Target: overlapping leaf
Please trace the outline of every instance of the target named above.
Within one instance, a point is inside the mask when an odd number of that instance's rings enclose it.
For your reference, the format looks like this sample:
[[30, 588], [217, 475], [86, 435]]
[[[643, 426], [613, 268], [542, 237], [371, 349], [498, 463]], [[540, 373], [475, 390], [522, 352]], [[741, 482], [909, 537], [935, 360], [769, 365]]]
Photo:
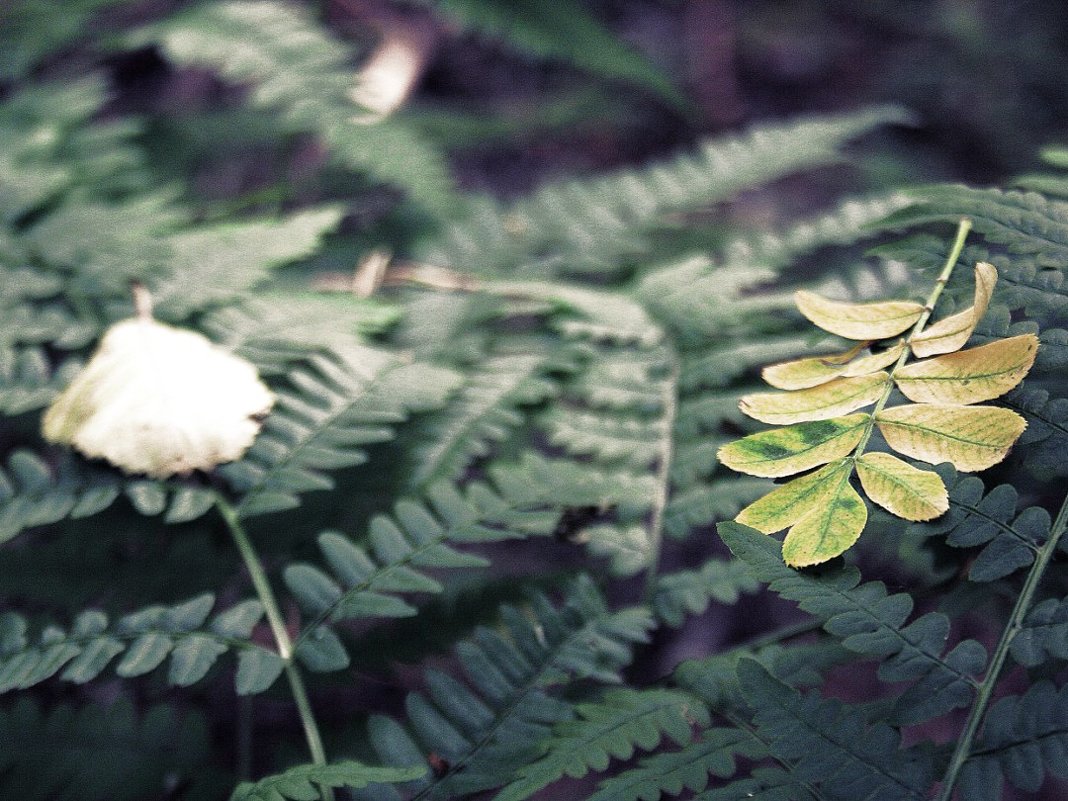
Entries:
[[860, 304], [840, 302], [827, 299], [808, 291], [798, 291], [795, 295], [797, 306], [804, 316], [823, 330], [854, 340], [879, 340], [902, 333], [917, 322], [924, 310], [923, 305], [909, 301], [896, 301]]

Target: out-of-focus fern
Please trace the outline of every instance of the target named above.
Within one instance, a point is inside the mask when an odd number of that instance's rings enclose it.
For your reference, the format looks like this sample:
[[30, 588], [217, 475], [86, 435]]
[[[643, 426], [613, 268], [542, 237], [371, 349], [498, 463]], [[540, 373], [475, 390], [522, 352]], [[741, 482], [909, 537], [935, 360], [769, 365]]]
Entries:
[[223, 653], [233, 649], [239, 654], [235, 684], [238, 694], [264, 692], [280, 674], [284, 663], [277, 654], [250, 641], [251, 632], [264, 614], [260, 602], [250, 599], [218, 614], [205, 626], [215, 598], [209, 593], [172, 607], [153, 606], [127, 615], [111, 624], [106, 614], [89, 610], [79, 615], [68, 632], [54, 625], [43, 627], [35, 638], [27, 635], [27, 620], [10, 612], [0, 617], [0, 692], [29, 688], [61, 672], [60, 678], [80, 685], [93, 680], [121, 655], [114, 669], [120, 677], [135, 677], [151, 672], [168, 660], [168, 683], [185, 687], [201, 680]]
[[667, 77], [638, 53], [620, 42], [579, 1], [545, 2], [541, 0], [522, 0], [518, 2], [503, 2], [499, 0], [402, 0], [408, 3], [433, 7], [443, 16], [464, 26], [503, 40], [520, 51], [558, 60], [610, 79], [621, 80], [651, 90], [677, 106], [684, 102], [677, 89], [673, 87]]
[[208, 798], [219, 789], [202, 766], [210, 750], [207, 722], [195, 711], [177, 712], [169, 706], [157, 705], [139, 715], [126, 699], [110, 705], [89, 705], [77, 710], [65, 704], [45, 711], [29, 697], [24, 697], [0, 713], [0, 792], [10, 797], [56, 801], [83, 799], [130, 801], [150, 795], [160, 796], [175, 786], [185, 785], [191, 798]]
[[140, 42], [158, 42], [169, 58], [179, 63], [216, 67], [227, 80], [249, 84], [249, 102], [279, 114], [281, 123], [294, 132], [313, 132], [322, 138], [338, 163], [400, 188], [437, 215], [447, 214], [455, 200], [450, 180], [440, 155], [409, 129], [390, 120], [367, 124], [356, 119], [364, 111], [348, 98], [356, 77], [348, 51], [313, 21], [307, 11], [296, 4], [263, 0], [256, 2], [208, 3], [171, 19], [137, 37]]
[[643, 610], [634, 608], [612, 613], [588, 579], [576, 583], [563, 606], [557, 609], [542, 596], [533, 596], [526, 608], [504, 607], [501, 611], [502, 629], [479, 628], [471, 639], [457, 645], [457, 655], [470, 686], [437, 671], [427, 674], [427, 694], [417, 693], [407, 698], [408, 728], [381, 716], [372, 717], [369, 724], [373, 746], [384, 763], [399, 765], [432, 752], [445, 766], [437, 775], [413, 783], [409, 793], [365, 792], [359, 799], [415, 799], [448, 798], [500, 786], [545, 750], [541, 743], [549, 734], [551, 725], [573, 719], [573, 706], [555, 695], [552, 688], [579, 679], [618, 683], [620, 670], [629, 661], [631, 646], [644, 641], [652, 622]]

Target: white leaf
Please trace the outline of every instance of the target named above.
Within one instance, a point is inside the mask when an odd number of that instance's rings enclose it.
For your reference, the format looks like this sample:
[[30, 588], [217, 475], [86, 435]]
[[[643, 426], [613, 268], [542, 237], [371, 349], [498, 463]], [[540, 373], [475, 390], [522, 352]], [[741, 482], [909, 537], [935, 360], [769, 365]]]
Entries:
[[71, 445], [90, 458], [102, 458], [130, 473], [142, 473], [158, 479], [199, 469], [205, 470], [240, 457], [250, 447], [275, 399], [250, 363], [233, 355], [196, 332], [175, 328], [149, 319], [133, 318], [116, 323], [106, 332], [95, 354], [66, 390], [57, 397], [44, 416], [43, 433], [48, 441]]

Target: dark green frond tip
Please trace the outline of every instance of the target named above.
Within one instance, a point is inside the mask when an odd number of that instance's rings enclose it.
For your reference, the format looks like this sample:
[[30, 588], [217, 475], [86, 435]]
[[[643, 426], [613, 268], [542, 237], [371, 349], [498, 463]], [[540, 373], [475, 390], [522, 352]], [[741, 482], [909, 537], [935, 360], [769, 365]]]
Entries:
[[241, 783], [230, 796], [230, 801], [316, 801], [324, 796], [316, 785], [334, 788], [360, 789], [370, 784], [395, 783], [419, 779], [426, 771], [424, 764], [405, 768], [367, 766], [353, 760], [326, 765], [301, 765], [279, 774], [266, 777], [254, 783], [248, 782]]

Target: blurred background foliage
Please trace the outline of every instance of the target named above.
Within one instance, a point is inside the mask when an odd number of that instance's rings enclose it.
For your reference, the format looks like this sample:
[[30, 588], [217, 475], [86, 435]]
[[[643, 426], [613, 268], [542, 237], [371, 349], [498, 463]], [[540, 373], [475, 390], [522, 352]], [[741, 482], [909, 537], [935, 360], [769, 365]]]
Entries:
[[[332, 348], [345, 333], [474, 375], [495, 357], [492, 340], [506, 318], [516, 339], [558, 299], [444, 301], [415, 293], [383, 300], [338, 296], [333, 314], [322, 290], [351, 289], [354, 271], [372, 255], [479, 269], [477, 255], [506, 277], [585, 277], [591, 285], [622, 286], [681, 256], [735, 245], [738, 276], [727, 271], [723, 291], [733, 302], [753, 283], [770, 283], [797, 252], [862, 237], [855, 229], [896, 207], [889, 190], [908, 184], [950, 181], [1037, 186], [1052, 194], [1068, 194], [1063, 177], [1049, 175], [1040, 154], [1062, 168], [1068, 131], [1068, 18], [1060, 0], [801, 0], [335, 0], [268, 5], [275, 10], [246, 20], [248, 4], [149, 0], [9, 0], [0, 4], [0, 168], [0, 217], [50, 260], [90, 263], [99, 292], [74, 302], [66, 341], [41, 333], [41, 360], [61, 365], [68, 352], [80, 353], [124, 307], [125, 281], [149, 263], [188, 268], [188, 277], [161, 295], [160, 314], [242, 347], [248, 322], [223, 306], [253, 286], [288, 293], [271, 313], [286, 309], [306, 340]], [[235, 601], [234, 560], [227, 540], [201, 518], [166, 527], [132, 511], [157, 516], [169, 501], [158, 488], [137, 485], [126, 504], [18, 541], [0, 552], [4, 597], [33, 612], [177, 602], [207, 587]], [[889, 103], [907, 110], [909, 124], [880, 128], [851, 146], [849, 163], [788, 177], [789, 144], [744, 165], [739, 196], [727, 207], [733, 185], [662, 208], [648, 238], [606, 225], [588, 243], [545, 211], [567, 193], [538, 195], [539, 188], [613, 169], [637, 169], [742, 129], [800, 113], [837, 113]], [[345, 709], [395, 712], [418, 679], [413, 663], [435, 658], [531, 586], [556, 590], [590, 558], [553, 524], [556, 540], [502, 545], [488, 575], [462, 573], [412, 620], [356, 626], [352, 675], [321, 679], [335, 744], [345, 741]], [[416, 425], [398, 432], [395, 442], [368, 447], [372, 470], [345, 463], [334, 492], [311, 492], [301, 508], [258, 519], [270, 563], [317, 558], [312, 538], [323, 521], [354, 532], [403, 493], [426, 490], [419, 459], [434, 430]], [[713, 609], [677, 631], [662, 630], [629, 670], [636, 683], [660, 678], [684, 658], [708, 653], [793, 617], [786, 603], [764, 597]], [[723, 386], [760, 363], [793, 355], [804, 341], [779, 319], [774, 303], [754, 310], [752, 332], [733, 319], [687, 329], [686, 308], [666, 311], [684, 347], [726, 343], [741, 330], [779, 340], [747, 355], [714, 353], [693, 367], [691, 390], [710, 374], [727, 373]], [[138, 713], [160, 697], [177, 703], [199, 748], [210, 737], [218, 766], [240, 763], [243, 732], [229, 729], [247, 710], [224, 681], [178, 692], [148, 678], [131, 686]], [[786, 277], [803, 281], [842, 266], [840, 287], [860, 293], [905, 291], [900, 274], [868, 275], [854, 246], [799, 263]], [[948, 567], [925, 550], [911, 554], [884, 519], [887, 532], [862, 557], [902, 582], [945, 577]], [[34, 438], [38, 410], [68, 373], [44, 371], [39, 395], [9, 399], [0, 441], [3, 456]], [[682, 519], [664, 570], [698, 567], [714, 547], [707, 522], [734, 513], [717, 507], [693, 525]], [[761, 250], [760, 234], [827, 211], [845, 195], [891, 198], [832, 219], [827, 239], [807, 229]], [[257, 732], [296, 731], [284, 692], [258, 700]], [[42, 685], [16, 718], [45, 728], [35, 706], [86, 700], [69, 686]], [[554, 352], [530, 374], [583, 397], [574, 366]], [[672, 279], [700, 278], [707, 263], [674, 265], [637, 294], [652, 309]], [[735, 602], [741, 579], [708, 574], [697, 596]], [[555, 390], [516, 378], [514, 405], [536, 407]], [[691, 453], [678, 485], [716, 470], [709, 453]], [[798, 155], [798, 166], [838, 161], [834, 144]], [[232, 778], [214, 767], [198, 774], [207, 798]], [[266, 349], [258, 366], [279, 376], [287, 369], [286, 355]], [[493, 446], [497, 462], [525, 453], [522, 437]], [[257, 755], [259, 769], [300, 758], [293, 738], [277, 759]], [[84, 691], [102, 704], [121, 694], [114, 683]], [[556, 446], [522, 416], [519, 425], [550, 452]], [[505, 232], [498, 252], [477, 238], [483, 220], [489, 235]], [[19, 236], [0, 237], [0, 255], [21, 254]], [[202, 276], [233, 278], [214, 298]], [[94, 201], [116, 204], [114, 216], [84, 212]], [[641, 593], [633, 580], [613, 589], [624, 600]], [[72, 731], [93, 731], [101, 724], [91, 711]], [[939, 243], [907, 248], [936, 262]], [[737, 426], [729, 411], [711, 409], [709, 419]], [[368, 108], [363, 124], [352, 124], [354, 99]], [[544, 211], [548, 233], [523, 228]], [[174, 771], [203, 758], [192, 745]], [[937, 738], [954, 730], [944, 720], [929, 727]], [[531, 343], [557, 342], [532, 325]], [[101, 531], [119, 532], [103, 543], [84, 544]], [[226, 226], [254, 222], [225, 241]], [[167, 730], [171, 720], [161, 713], [151, 731]], [[609, 196], [625, 182], [600, 185]]]

